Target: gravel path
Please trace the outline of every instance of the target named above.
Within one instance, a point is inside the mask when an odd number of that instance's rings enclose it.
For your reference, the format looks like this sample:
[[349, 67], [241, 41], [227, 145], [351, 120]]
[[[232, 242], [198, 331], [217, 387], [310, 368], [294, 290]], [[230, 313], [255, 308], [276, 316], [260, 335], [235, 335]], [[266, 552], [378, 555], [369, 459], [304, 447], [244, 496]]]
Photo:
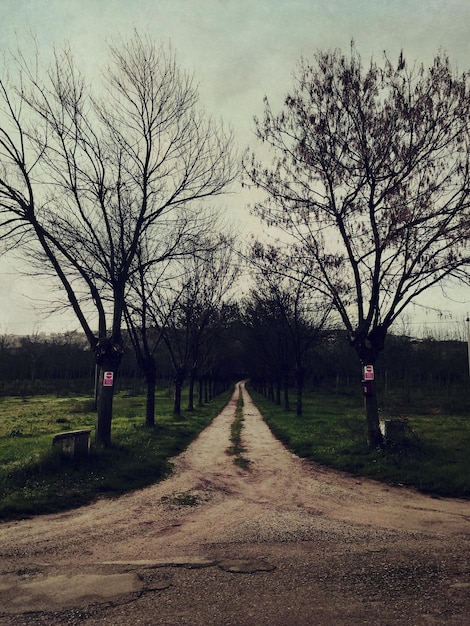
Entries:
[[273, 437], [241, 383], [244, 402], [243, 455], [250, 460], [249, 470], [240, 469], [226, 452], [238, 396], [238, 387], [226, 408], [184, 453], [175, 460], [175, 472], [164, 482], [114, 500], [104, 499], [76, 511], [0, 524], [0, 625], [101, 624], [227, 625], [259, 625], [470, 624], [470, 501], [431, 498], [408, 489], [396, 488], [322, 468], [293, 456]]

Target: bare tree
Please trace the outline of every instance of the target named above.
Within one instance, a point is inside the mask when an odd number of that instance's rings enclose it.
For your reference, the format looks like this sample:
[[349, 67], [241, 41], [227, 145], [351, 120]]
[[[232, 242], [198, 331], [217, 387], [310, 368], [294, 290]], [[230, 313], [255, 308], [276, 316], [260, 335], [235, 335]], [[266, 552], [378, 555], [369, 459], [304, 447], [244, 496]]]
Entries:
[[166, 235], [159, 240], [143, 238], [137, 252], [134, 270], [128, 283], [124, 314], [127, 328], [138, 364], [144, 375], [146, 384], [146, 426], [152, 428], [155, 423], [155, 394], [158, 371], [156, 357], [157, 350], [164, 337], [163, 330], [172, 316], [184, 289], [181, 278], [185, 271], [185, 261], [193, 255], [200, 252], [207, 253], [206, 244], [208, 231], [217, 220], [217, 216], [211, 211], [198, 211], [189, 215], [180, 215], [180, 219], [173, 219], [167, 226]]
[[263, 290], [253, 289], [243, 304], [243, 320], [248, 332], [250, 351], [250, 377], [259, 391], [280, 405], [282, 400], [284, 410], [290, 410], [289, 386], [292, 367], [292, 348], [278, 304], [271, 294], [266, 294]]
[[264, 309], [267, 316], [264, 323], [271, 321], [279, 336], [277, 340], [278, 347], [285, 345], [280, 351], [281, 361], [281, 373], [284, 385], [285, 408], [289, 409], [288, 390], [291, 374], [296, 386], [296, 414], [301, 417], [303, 406], [303, 393], [306, 371], [306, 356], [314, 344], [319, 341], [332, 309], [331, 300], [327, 300], [310, 286], [310, 275], [306, 270], [305, 265], [290, 267], [288, 276], [285, 271], [288, 262], [280, 246], [268, 246], [256, 241], [251, 248], [251, 265], [257, 278], [256, 286], [251, 293], [251, 299], [255, 305], [255, 310]]
[[207, 330], [204, 334], [198, 348], [197, 360], [190, 376], [190, 389], [188, 393], [188, 408], [193, 407], [193, 399], [194, 385], [197, 378], [198, 388], [197, 394], [199, 407], [219, 393], [227, 388], [227, 386], [240, 371], [232, 366], [236, 358], [237, 344], [240, 340], [237, 331], [234, 327], [234, 323], [237, 318], [234, 314], [238, 314], [238, 305], [225, 297], [213, 310]]
[[[383, 347], [387, 331], [406, 306], [426, 290], [445, 279], [468, 280], [469, 246], [469, 204], [470, 182], [469, 143], [470, 101], [467, 74], [457, 75], [445, 54], [439, 53], [429, 68], [409, 64], [401, 53], [396, 65], [385, 56], [382, 66], [373, 60], [365, 66], [353, 44], [348, 56], [337, 50], [317, 53], [312, 64], [300, 60], [292, 91], [286, 98], [283, 110], [275, 115], [266, 98], [264, 118], [256, 120], [256, 134], [273, 156], [272, 165], [266, 166], [254, 156], [244, 162], [249, 181], [266, 192], [266, 200], [256, 205], [256, 213], [269, 224], [283, 231], [283, 239], [291, 243], [291, 264], [309, 263], [311, 284], [331, 298], [362, 364], [370, 374]], [[382, 444], [373, 381], [365, 385], [369, 444], [374, 447]]]
[[[174, 367], [175, 387], [174, 413], [178, 416], [181, 412], [181, 395], [184, 382], [189, 377], [190, 384], [188, 409], [192, 410], [194, 406], [194, 386], [204, 353], [204, 346], [210, 344], [211, 324], [217, 317], [217, 312], [225, 301], [238, 272], [238, 268], [233, 262], [232, 243], [223, 237], [216, 237], [207, 234], [194, 242], [192, 253], [178, 261], [178, 272], [174, 273], [169, 285], [165, 289], [160, 285], [145, 284], [133, 313], [130, 317], [130, 325], [135, 326], [137, 320], [140, 349], [150, 345], [149, 336], [158, 328], [166, 345]], [[153, 357], [153, 369], [157, 368]], [[154, 350], [146, 355], [152, 357]], [[146, 421], [150, 426], [150, 415]]]
[[169, 225], [196, 210], [204, 199], [223, 192], [234, 177], [231, 137], [198, 110], [198, 94], [190, 76], [179, 69], [173, 52], [135, 34], [131, 40], [110, 46], [110, 64], [103, 75], [103, 85], [95, 95], [79, 72], [69, 49], [55, 55], [55, 63], [43, 73], [38, 60], [30, 64], [19, 54], [11, 67], [17, 74], [14, 81], [7, 75], [0, 83], [0, 224], [10, 245], [19, 246], [38, 269], [57, 278], [87, 337], [99, 369], [97, 440], [108, 446], [111, 439], [113, 384], [122, 356], [122, 321], [127, 283], [136, 269], [136, 256], [143, 239], [166, 243], [158, 257], [147, 261], [157, 263], [174, 250], [175, 243], [167, 240], [176, 230]]
[[193, 257], [189, 274], [191, 278], [186, 301], [191, 313], [189, 320], [191, 326], [190, 343], [188, 410], [194, 410], [194, 386], [199, 376], [203, 374], [210, 362], [214, 365], [215, 350], [214, 337], [220, 336], [220, 326], [224, 320], [227, 307], [230, 303], [230, 297], [240, 270], [239, 266], [235, 261], [233, 250], [234, 242], [233, 238], [220, 237], [209, 241], [205, 253]]

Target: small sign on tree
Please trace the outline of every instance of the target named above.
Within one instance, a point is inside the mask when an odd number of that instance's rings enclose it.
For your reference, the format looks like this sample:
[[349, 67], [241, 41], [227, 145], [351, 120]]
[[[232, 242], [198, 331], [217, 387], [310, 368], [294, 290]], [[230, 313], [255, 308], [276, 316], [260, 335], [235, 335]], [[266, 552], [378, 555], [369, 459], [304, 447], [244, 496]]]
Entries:
[[103, 386], [109, 387], [113, 387], [114, 374], [113, 372], [107, 371], [105, 372], [104, 373], [103, 382]]

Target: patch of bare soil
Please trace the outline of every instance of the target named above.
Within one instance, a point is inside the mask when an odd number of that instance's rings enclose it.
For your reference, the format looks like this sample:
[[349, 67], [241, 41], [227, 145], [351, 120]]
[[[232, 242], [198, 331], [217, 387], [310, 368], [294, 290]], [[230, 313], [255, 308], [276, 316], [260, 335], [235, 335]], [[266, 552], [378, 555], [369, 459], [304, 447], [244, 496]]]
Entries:
[[114, 500], [105, 499], [75, 511], [0, 524], [0, 625], [90, 624], [247, 625], [464, 624], [470, 623], [470, 501], [431, 498], [409, 489], [396, 488], [322, 468], [293, 456], [274, 438], [241, 383], [244, 401], [243, 455], [250, 460], [248, 471], [237, 466], [227, 451], [238, 395], [238, 388], [227, 407], [184, 453], [175, 460], [175, 472], [164, 482]]

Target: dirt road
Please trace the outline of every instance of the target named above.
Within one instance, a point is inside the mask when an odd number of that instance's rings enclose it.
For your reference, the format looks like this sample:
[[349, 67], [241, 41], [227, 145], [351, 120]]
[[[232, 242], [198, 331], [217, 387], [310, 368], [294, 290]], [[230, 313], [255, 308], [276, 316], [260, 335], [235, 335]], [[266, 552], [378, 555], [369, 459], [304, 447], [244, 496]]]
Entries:
[[175, 460], [175, 473], [162, 483], [115, 500], [104, 499], [75, 511], [0, 524], [0, 624], [12, 626], [81, 624], [205, 626], [268, 625], [272, 626], [393, 624], [470, 624], [470, 502], [427, 497], [414, 491], [355, 478], [307, 463], [287, 452], [272, 435], [241, 384], [244, 400], [243, 440], [250, 463], [249, 471], [237, 467], [226, 453], [239, 390], [226, 408], [186, 451]]

